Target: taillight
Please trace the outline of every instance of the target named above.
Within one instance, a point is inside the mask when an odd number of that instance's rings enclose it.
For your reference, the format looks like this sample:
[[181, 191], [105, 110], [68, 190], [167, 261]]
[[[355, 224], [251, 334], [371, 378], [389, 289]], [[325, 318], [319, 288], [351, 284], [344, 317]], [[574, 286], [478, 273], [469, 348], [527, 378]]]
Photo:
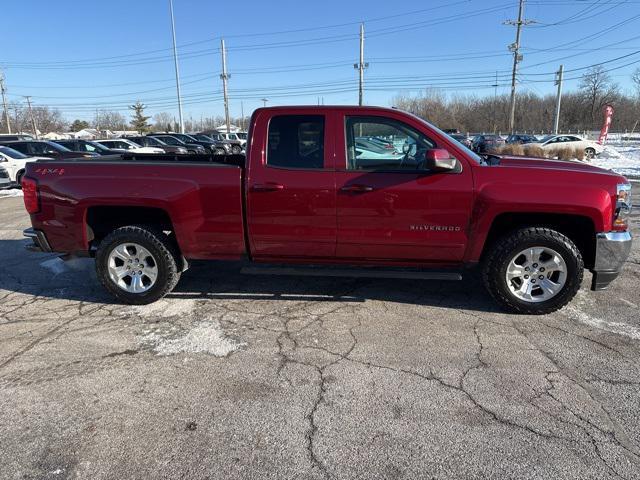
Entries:
[[25, 207], [29, 214], [34, 214], [39, 212], [40, 208], [40, 201], [37, 181], [33, 179], [27, 177], [23, 177], [21, 182], [22, 186], [23, 196]]

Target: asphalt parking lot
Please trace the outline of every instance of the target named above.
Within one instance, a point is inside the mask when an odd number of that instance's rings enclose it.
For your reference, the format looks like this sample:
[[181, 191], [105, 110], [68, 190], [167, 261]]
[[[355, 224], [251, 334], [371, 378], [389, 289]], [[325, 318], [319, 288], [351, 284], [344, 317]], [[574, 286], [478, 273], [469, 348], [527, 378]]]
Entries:
[[[415, 281], [253, 277], [239, 275], [237, 267], [212, 263], [197, 264], [185, 274], [176, 291], [165, 300], [146, 307], [118, 306], [98, 285], [91, 260], [62, 261], [52, 255], [26, 252], [21, 232], [29, 223], [20, 198], [0, 198], [0, 477], [13, 479], [112, 478], [275, 478], [300, 479], [493, 478], [596, 479], [640, 477], [640, 246], [637, 241], [624, 273], [607, 292], [588, 292], [589, 273], [576, 300], [560, 312], [541, 317], [507, 315], [498, 311], [474, 277], [455, 283]], [[638, 207], [633, 228], [638, 237]]]

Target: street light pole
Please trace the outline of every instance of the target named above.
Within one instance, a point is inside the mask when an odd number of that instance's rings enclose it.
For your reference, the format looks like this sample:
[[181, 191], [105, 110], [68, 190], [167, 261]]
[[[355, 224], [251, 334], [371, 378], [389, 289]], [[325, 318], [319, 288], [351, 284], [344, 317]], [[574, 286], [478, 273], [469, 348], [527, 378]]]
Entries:
[[40, 138], [39, 137], [37, 131], [36, 123], [34, 118], [33, 113], [31, 102], [31, 98], [32, 97], [28, 96], [23, 97], [26, 98], [28, 105], [28, 109], [31, 121], [33, 132], [36, 139]]
[[174, 63], [175, 69], [176, 85], [178, 105], [178, 109], [180, 129], [180, 133], [184, 133], [184, 127], [181, 92], [179, 73], [178, 56], [177, 52], [176, 39], [174, 18], [173, 5], [173, 0], [169, 0], [171, 23], [173, 50]]
[[226, 51], [224, 39], [221, 39], [221, 45], [222, 67], [222, 73], [220, 76], [223, 82], [223, 93], [224, 99], [225, 117], [227, 134], [230, 134], [230, 121], [228, 99], [228, 95], [227, 82], [230, 75], [227, 74]]

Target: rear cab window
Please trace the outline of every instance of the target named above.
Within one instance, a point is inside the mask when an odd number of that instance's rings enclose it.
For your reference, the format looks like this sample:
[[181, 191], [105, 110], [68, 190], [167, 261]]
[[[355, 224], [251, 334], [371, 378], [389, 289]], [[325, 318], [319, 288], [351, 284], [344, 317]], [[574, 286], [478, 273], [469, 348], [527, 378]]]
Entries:
[[271, 167], [289, 169], [323, 169], [325, 165], [324, 145], [325, 139], [325, 117], [321, 115], [277, 115], [270, 119], [268, 130], [268, 139], [266, 159], [267, 166]]

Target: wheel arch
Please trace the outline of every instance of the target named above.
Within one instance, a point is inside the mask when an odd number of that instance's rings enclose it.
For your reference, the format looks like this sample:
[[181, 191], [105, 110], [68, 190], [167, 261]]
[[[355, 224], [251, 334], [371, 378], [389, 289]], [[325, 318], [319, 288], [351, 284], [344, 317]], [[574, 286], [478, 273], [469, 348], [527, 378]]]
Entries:
[[596, 230], [593, 220], [587, 216], [568, 214], [536, 213], [516, 212], [514, 213], [501, 213], [494, 218], [484, 243], [480, 258], [481, 262], [495, 241], [512, 231], [527, 227], [543, 227], [555, 230], [567, 236], [578, 248], [583, 258], [586, 268], [592, 268], [595, 260], [596, 240]]

